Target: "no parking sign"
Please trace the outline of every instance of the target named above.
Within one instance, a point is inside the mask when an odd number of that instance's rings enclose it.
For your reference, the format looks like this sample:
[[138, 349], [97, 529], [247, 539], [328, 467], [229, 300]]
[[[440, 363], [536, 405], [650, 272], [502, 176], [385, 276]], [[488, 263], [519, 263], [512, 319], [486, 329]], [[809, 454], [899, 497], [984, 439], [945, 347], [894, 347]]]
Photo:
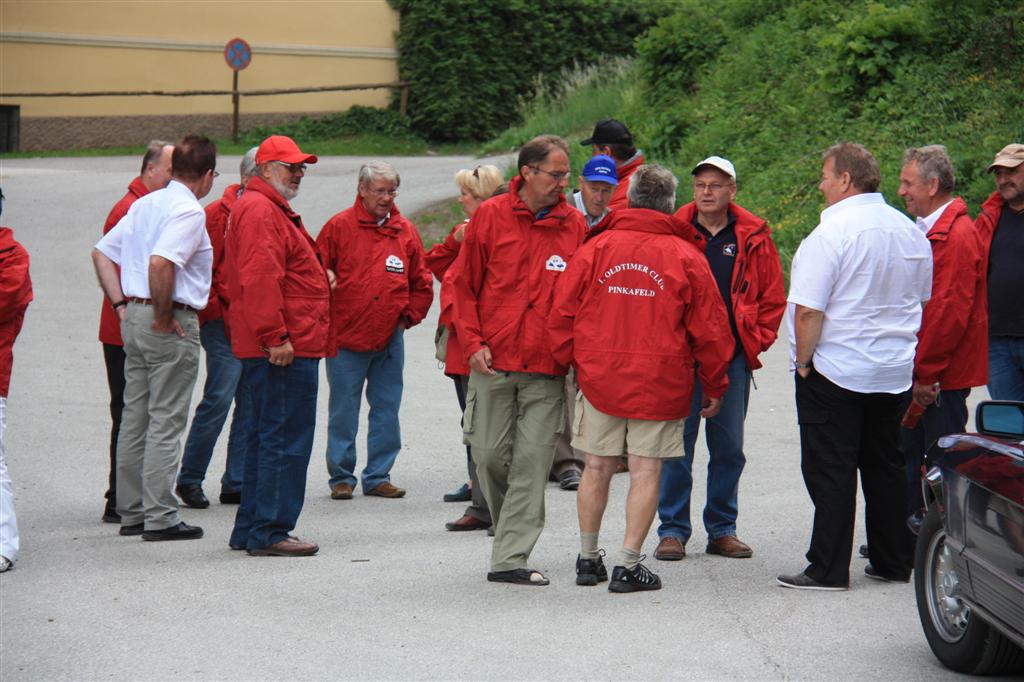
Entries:
[[229, 67], [236, 72], [244, 69], [251, 63], [252, 54], [250, 46], [244, 39], [238, 38], [234, 38], [227, 43], [224, 50], [225, 59]]

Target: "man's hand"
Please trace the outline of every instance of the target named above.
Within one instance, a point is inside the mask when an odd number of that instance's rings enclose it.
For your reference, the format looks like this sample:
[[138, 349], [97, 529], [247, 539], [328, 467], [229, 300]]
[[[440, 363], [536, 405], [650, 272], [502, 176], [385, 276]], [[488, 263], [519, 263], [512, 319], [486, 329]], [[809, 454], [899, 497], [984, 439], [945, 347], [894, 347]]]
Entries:
[[491, 367], [492, 363], [492, 355], [489, 347], [483, 347], [471, 356], [469, 362], [470, 368], [478, 373], [488, 376], [492, 376], [496, 374]]
[[125, 304], [114, 309], [115, 313], [118, 318], [119, 322], [124, 320], [126, 316], [127, 308]]
[[[156, 333], [165, 334], [175, 333], [180, 337], [184, 337], [185, 333], [176, 318], [172, 315], [169, 319], [165, 318], [158, 318], [155, 316], [150, 328]], [[123, 319], [123, 307], [118, 310], [119, 315]]]
[[929, 384], [925, 384], [915, 381], [912, 388], [913, 401], [924, 407], [928, 407], [936, 402], [940, 388], [940, 383]]
[[337, 285], [337, 276], [335, 272], [330, 269], [326, 269], [326, 272], [329, 284], [329, 288], [333, 291]]
[[722, 402], [722, 398], [712, 398], [704, 396], [702, 403], [702, 409], [700, 413], [700, 416], [706, 419], [713, 417], [718, 413], [721, 408]]
[[294, 350], [292, 345], [289, 340], [278, 346], [275, 346], [268, 349], [270, 364], [278, 366], [288, 366], [293, 362], [294, 356]]
[[808, 366], [807, 368], [796, 368], [797, 374], [802, 378], [807, 378], [809, 375], [811, 370]]
[[460, 224], [453, 234], [453, 238], [454, 238], [456, 242], [462, 242], [464, 237], [465, 229], [467, 224], [464, 220], [464, 222]]

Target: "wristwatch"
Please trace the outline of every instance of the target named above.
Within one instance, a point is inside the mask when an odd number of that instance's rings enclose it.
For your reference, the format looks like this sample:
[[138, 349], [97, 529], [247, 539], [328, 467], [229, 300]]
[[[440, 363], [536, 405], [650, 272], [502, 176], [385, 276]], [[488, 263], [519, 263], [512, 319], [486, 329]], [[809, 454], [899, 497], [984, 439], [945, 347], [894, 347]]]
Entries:
[[127, 301], [125, 300], [119, 300], [121, 301], [111, 303], [111, 307], [116, 311], [119, 308], [127, 305]]
[[812, 366], [812, 362], [804, 363], [798, 361], [794, 361], [794, 367], [797, 369], [810, 369]]

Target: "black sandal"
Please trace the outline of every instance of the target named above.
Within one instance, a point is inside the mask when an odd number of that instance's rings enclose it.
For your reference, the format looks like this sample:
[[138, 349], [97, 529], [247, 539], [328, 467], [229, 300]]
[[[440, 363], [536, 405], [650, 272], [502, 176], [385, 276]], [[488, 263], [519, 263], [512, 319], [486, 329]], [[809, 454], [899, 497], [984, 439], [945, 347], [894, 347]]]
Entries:
[[[549, 581], [540, 571], [522, 568], [513, 570], [490, 572], [487, 575], [487, 580], [491, 582], [500, 582], [520, 585], [539, 586], [544, 586], [549, 585]], [[534, 575], [540, 578], [534, 580]]]

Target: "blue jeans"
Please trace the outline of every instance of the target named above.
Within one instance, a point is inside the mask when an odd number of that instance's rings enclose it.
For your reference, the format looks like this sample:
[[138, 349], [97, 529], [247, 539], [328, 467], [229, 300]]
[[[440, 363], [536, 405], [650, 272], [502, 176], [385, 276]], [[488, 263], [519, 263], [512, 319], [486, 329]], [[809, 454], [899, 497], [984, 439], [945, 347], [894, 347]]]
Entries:
[[235, 357], [226, 334], [223, 320], [212, 320], [203, 325], [200, 330], [200, 342], [206, 353], [206, 378], [201, 402], [197, 406], [185, 447], [177, 482], [179, 486], [202, 484], [212, 457], [214, 448], [233, 402], [235, 407], [228, 438], [226, 468], [221, 480], [221, 492], [236, 492], [241, 489], [244, 467], [244, 443], [250, 415], [237, 396], [246, 389], [240, 379], [242, 372], [241, 361]]
[[[751, 373], [741, 352], [728, 365], [729, 386], [718, 414], [706, 421], [706, 437], [709, 453], [707, 488], [707, 500], [703, 515], [704, 524], [710, 540], [736, 534], [738, 483], [745, 464], [743, 449], [744, 422], [748, 406]], [[684, 457], [663, 461], [658, 512], [661, 523], [658, 529], [659, 537], [676, 537], [685, 544], [691, 535], [690, 504], [692, 485], [692, 467], [696, 440], [699, 432], [702, 391], [698, 381], [695, 387], [690, 415], [685, 422], [683, 439]]]
[[319, 358], [295, 358], [290, 366], [273, 366], [264, 358], [242, 360], [244, 380], [249, 388], [246, 401], [251, 409], [252, 419], [245, 450], [245, 464], [241, 501], [229, 543], [234, 548], [261, 549], [285, 539], [294, 528], [304, 503], [307, 471], [314, 437], [319, 371]]
[[403, 389], [404, 349], [403, 329], [397, 328], [385, 348], [380, 351], [358, 352], [340, 349], [336, 357], [327, 359], [327, 377], [330, 388], [328, 438], [326, 457], [330, 488], [343, 483], [355, 487], [356, 439], [364, 384], [369, 407], [366, 464], [362, 472], [362, 488], [365, 493], [390, 480], [389, 474], [401, 447], [399, 412]]
[[989, 337], [989, 372], [988, 389], [991, 399], [1024, 401], [1024, 338], [1006, 337], [994, 337]]

